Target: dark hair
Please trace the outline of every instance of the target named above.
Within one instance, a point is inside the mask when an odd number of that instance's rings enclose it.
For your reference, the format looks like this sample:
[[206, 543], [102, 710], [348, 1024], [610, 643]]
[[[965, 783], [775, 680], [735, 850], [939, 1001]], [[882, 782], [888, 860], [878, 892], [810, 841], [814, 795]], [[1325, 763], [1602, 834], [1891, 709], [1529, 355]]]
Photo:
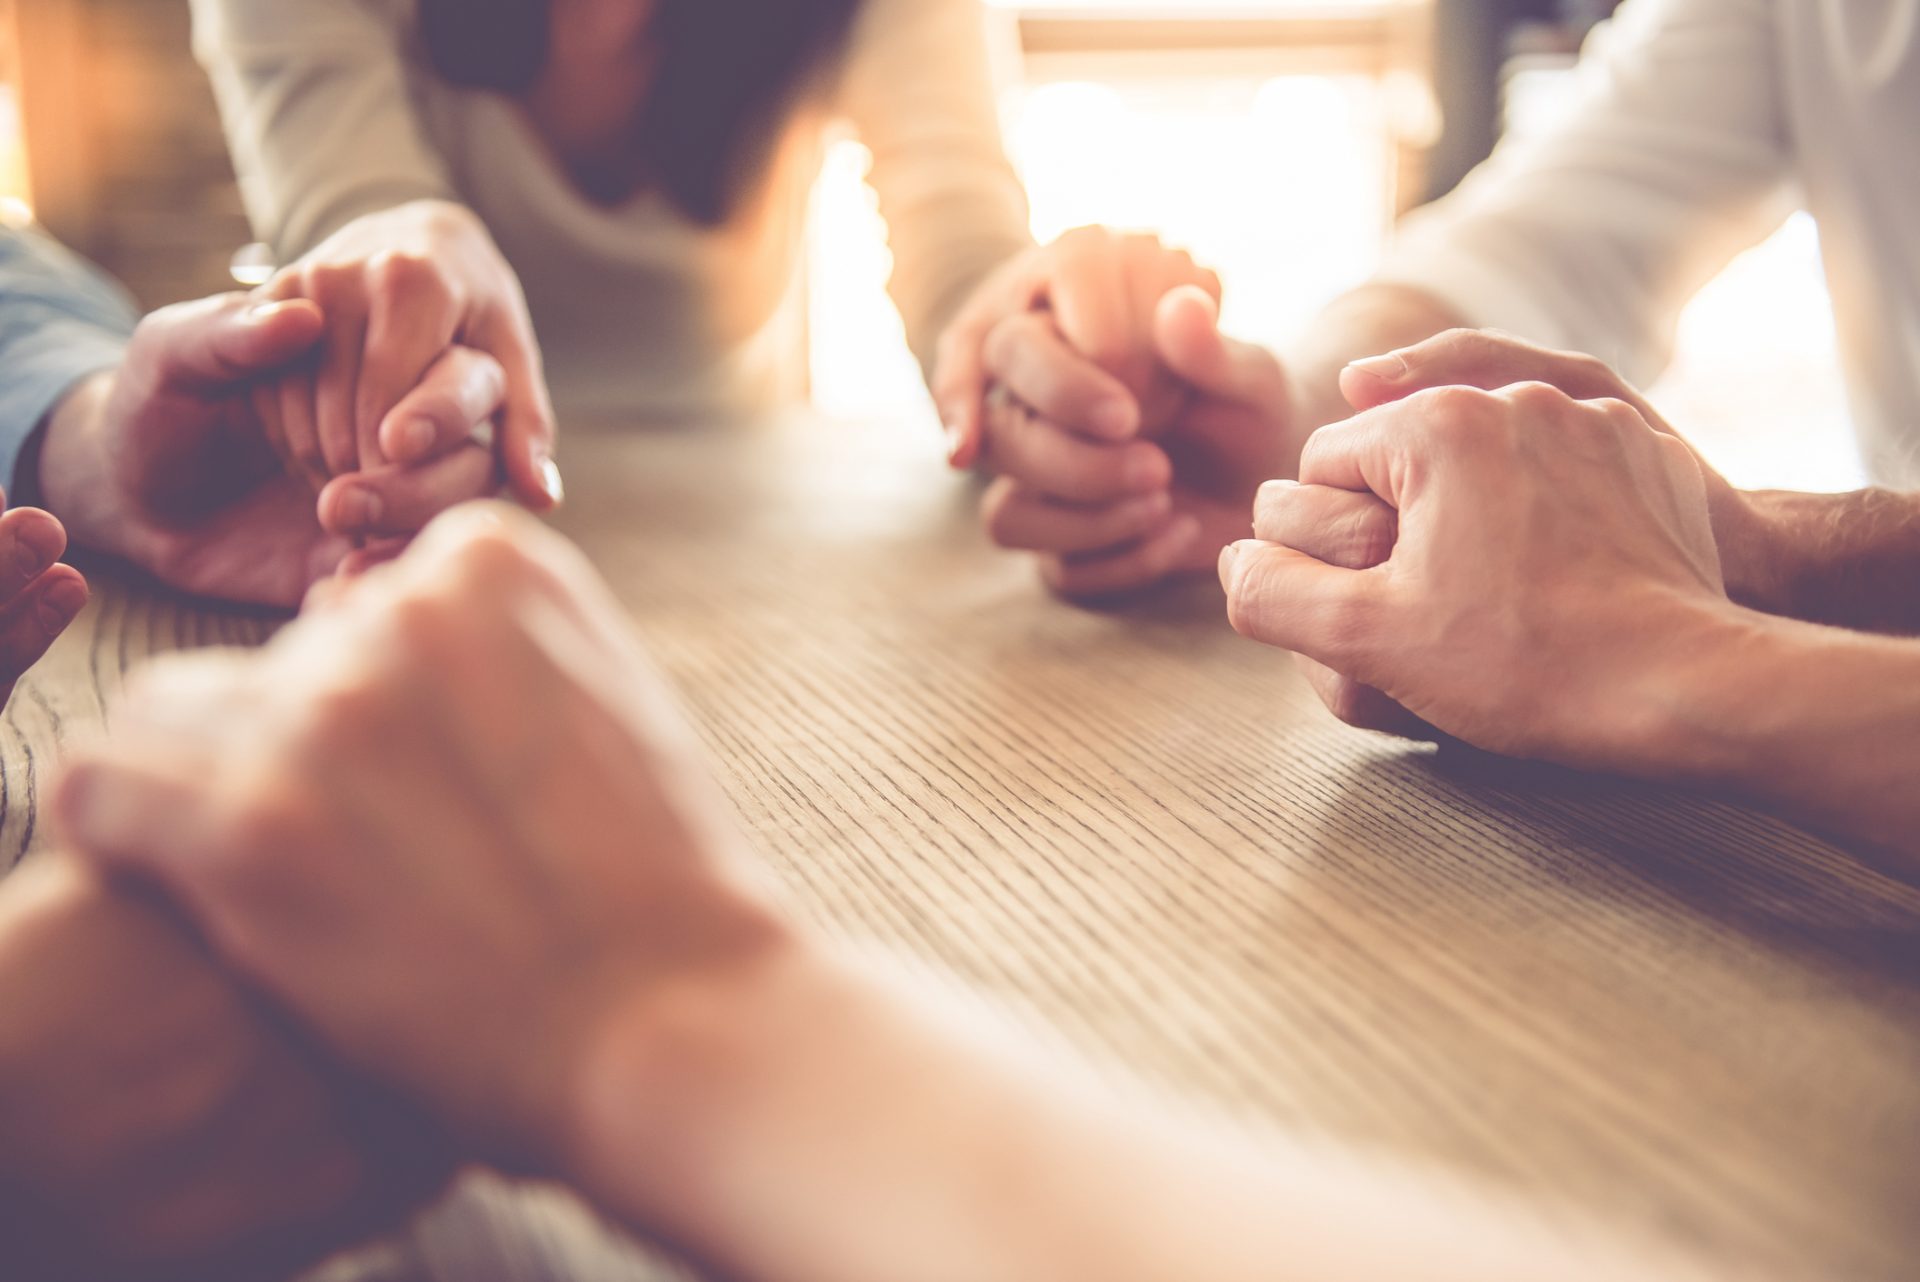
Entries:
[[[861, 0], [656, 0], [649, 33], [660, 52], [646, 101], [634, 126], [636, 152], [666, 196], [691, 218], [710, 225], [724, 221], [768, 162], [782, 124], [819, 72], [836, 62], [846, 43]], [[420, 0], [420, 36], [433, 67], [452, 84], [519, 95], [531, 88], [550, 56], [550, 0]]]

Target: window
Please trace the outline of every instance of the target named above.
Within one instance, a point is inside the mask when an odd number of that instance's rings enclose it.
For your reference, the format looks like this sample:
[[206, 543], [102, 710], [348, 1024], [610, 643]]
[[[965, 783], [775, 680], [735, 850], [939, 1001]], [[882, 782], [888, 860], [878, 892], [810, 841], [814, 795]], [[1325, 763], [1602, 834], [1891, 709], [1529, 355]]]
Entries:
[[[1057, 0], [1043, 5], [991, 0], [1006, 26], [1007, 44], [1025, 51], [1002, 102], [1010, 149], [1029, 187], [1040, 239], [1089, 221], [1157, 230], [1219, 270], [1227, 282], [1227, 323], [1241, 336], [1277, 344], [1337, 292], [1362, 279], [1378, 257], [1433, 121], [1419, 73], [1426, 65], [1425, 2], [1221, 0], [1190, 6], [1139, 0]], [[1831, 320], [1811, 221], [1802, 216], [1732, 267], [1688, 309], [1672, 371], [1653, 394], [1674, 421], [1739, 485], [1843, 490], [1862, 483], [1838, 376]], [[830, 413], [931, 417], [931, 409], [882, 288], [888, 266], [877, 216], [860, 180], [864, 154], [851, 142], [833, 152], [815, 220], [813, 329], [816, 401]], [[1565, 77], [1539, 70], [1514, 94], [1512, 109], [1522, 129], [1550, 117]]]

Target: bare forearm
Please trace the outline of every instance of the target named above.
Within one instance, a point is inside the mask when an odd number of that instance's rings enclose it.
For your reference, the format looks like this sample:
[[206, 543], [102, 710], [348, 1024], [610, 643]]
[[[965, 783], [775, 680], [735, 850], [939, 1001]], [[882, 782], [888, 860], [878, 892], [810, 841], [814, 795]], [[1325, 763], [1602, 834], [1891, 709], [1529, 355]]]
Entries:
[[1603, 1249], [1564, 1250], [1465, 1197], [1338, 1161], [1251, 1150], [1238, 1141], [1124, 1105], [1073, 1070], [1020, 1051], [995, 1027], [944, 1011], [940, 999], [894, 987], [840, 961], [800, 948], [722, 998], [686, 991], [674, 1006], [637, 1017], [586, 1081], [583, 1112], [565, 1172], [608, 1209], [742, 1282], [867, 1282], [933, 1276], [1027, 1282], [1096, 1277], [1112, 1282], [1232, 1282], [1652, 1278], [1668, 1275], [1642, 1261], [1629, 1266]]
[[1687, 689], [1673, 704], [1680, 710], [1668, 739], [1671, 761], [1700, 781], [1732, 787], [1816, 827], [1868, 843], [1911, 868], [1920, 868], [1920, 793], [1912, 785], [1920, 773], [1920, 642], [1836, 629], [1744, 611], [1729, 611], [1718, 644], [1700, 647], [1688, 661]]
[[135, 553], [126, 540], [127, 514], [108, 473], [101, 423], [113, 386], [115, 371], [104, 371], [76, 386], [51, 413], [41, 431], [35, 479], [40, 503], [62, 521], [74, 546], [125, 557]]
[[[155, 1279], [285, 1275], [388, 1225], [429, 1193], [441, 1177], [441, 1157], [422, 1143], [416, 1125], [370, 1099], [347, 1107], [286, 1033], [263, 1017], [167, 912], [110, 887], [62, 859], [36, 860], [0, 883], [0, 1230], [9, 1278], [57, 1280], [135, 1275]], [[388, 1145], [357, 1150], [343, 1133], [364, 1128]]]
[[1849, 628], [1904, 635], [1920, 634], [1920, 537], [1920, 495], [1873, 489], [1834, 496], [1781, 491], [1755, 492], [1744, 496], [1754, 554], [1740, 559], [1757, 567], [1745, 602], [1770, 613]]

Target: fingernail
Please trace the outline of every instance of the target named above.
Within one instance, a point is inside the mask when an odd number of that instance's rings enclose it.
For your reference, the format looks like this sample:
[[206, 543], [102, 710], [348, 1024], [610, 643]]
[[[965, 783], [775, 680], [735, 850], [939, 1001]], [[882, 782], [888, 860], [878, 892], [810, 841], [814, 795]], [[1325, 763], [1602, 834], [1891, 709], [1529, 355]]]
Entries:
[[1353, 361], [1347, 367], [1384, 381], [1395, 381], [1407, 374], [1410, 368], [1404, 358], [1398, 353], [1389, 353], [1384, 355]]
[[405, 459], [418, 459], [430, 452], [437, 439], [437, 428], [431, 419], [417, 418], [406, 423], [400, 433], [400, 443]]
[[1169, 466], [1164, 455], [1157, 450], [1135, 447], [1134, 451], [1125, 463], [1124, 476], [1128, 488], [1135, 490], [1146, 490], [1164, 487], [1169, 481]]
[[551, 456], [543, 456], [539, 466], [540, 485], [548, 498], [556, 507], [564, 501], [565, 493], [563, 480], [557, 464]]
[[1276, 497], [1300, 489], [1300, 483], [1295, 480], [1279, 478], [1265, 481], [1260, 487], [1256, 497], [1256, 503], [1263, 502], [1271, 496]]
[[14, 556], [17, 574], [22, 581], [31, 581], [52, 564], [54, 557], [45, 550], [36, 546], [26, 538], [22, 537], [15, 541]]
[[964, 435], [962, 425], [963, 416], [953, 406], [943, 408], [941, 415], [941, 427], [945, 441], [947, 458], [950, 465], [957, 465], [964, 445]]
[[291, 300], [256, 303], [246, 311], [247, 319], [258, 321], [270, 320], [288, 310], [293, 305]]
[[1172, 497], [1170, 492], [1163, 490], [1140, 496], [1131, 501], [1134, 511], [1143, 518], [1157, 517], [1170, 511], [1172, 506]]
[[1101, 402], [1092, 409], [1089, 418], [1089, 425], [1101, 435], [1116, 438], [1130, 435], [1136, 430], [1138, 423], [1135, 406], [1128, 400], [1112, 399]]
[[378, 495], [367, 489], [355, 488], [347, 491], [339, 501], [338, 511], [341, 523], [344, 527], [352, 529], [366, 529], [377, 525], [384, 513], [384, 503]]
[[39, 619], [46, 634], [51, 637], [59, 635], [87, 603], [88, 591], [84, 582], [77, 579], [64, 579], [48, 589], [42, 597], [38, 607]]
[[1221, 551], [1218, 566], [1218, 572], [1223, 585], [1229, 584], [1234, 566], [1238, 558], [1240, 549], [1237, 543], [1225, 545]]

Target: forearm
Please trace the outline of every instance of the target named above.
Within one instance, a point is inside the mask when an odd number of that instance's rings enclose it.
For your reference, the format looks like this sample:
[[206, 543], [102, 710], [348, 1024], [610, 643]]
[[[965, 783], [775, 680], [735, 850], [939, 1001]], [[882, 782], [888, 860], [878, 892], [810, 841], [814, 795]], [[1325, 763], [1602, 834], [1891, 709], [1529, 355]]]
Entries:
[[[110, 886], [66, 860], [45, 856], [0, 881], [0, 1231], [8, 1277], [26, 1280], [137, 1276], [152, 1280], [285, 1275], [387, 1226], [436, 1186], [443, 1158], [421, 1142], [419, 1129], [369, 1098], [341, 1111], [330, 1084], [286, 1033], [260, 1014], [169, 913]], [[380, 1136], [385, 1147], [359, 1168], [348, 1132]]]
[[796, 946], [705, 992], [689, 989], [632, 1017], [588, 1075], [564, 1173], [607, 1209], [742, 1282], [898, 1282], [899, 1278], [1227, 1282], [1543, 1279], [1661, 1277], [1660, 1269], [1595, 1264], [1607, 1251], [1564, 1252], [1467, 1199], [1328, 1159], [1258, 1153], [1204, 1128], [1180, 1126], [1113, 1099], [1100, 1084], [1014, 1047], [1004, 1033], [807, 947]]
[[356, 218], [418, 199], [452, 198], [453, 186], [444, 162], [429, 142], [409, 89], [407, 6], [356, 0], [194, 0], [195, 49], [213, 84], [254, 227], [289, 262]]
[[36, 502], [62, 520], [71, 546], [139, 561], [139, 549], [131, 545], [125, 501], [112, 482], [103, 444], [103, 415], [113, 390], [114, 372], [105, 370], [74, 385], [49, 414], [22, 460], [21, 480]]
[[1696, 781], [1735, 789], [1819, 828], [1862, 841], [1891, 854], [1909, 868], [1920, 867], [1920, 792], [1912, 784], [1920, 774], [1920, 643], [1731, 610], [1717, 624], [1718, 640], [1693, 647], [1671, 701], [1673, 716], [1653, 754]]
[[940, 337], [970, 297], [1004, 263], [1032, 247], [1029, 201], [1002, 142], [985, 15], [977, 0], [867, 0], [853, 31], [838, 103], [873, 156], [868, 181], [877, 198], [893, 263], [887, 286], [904, 322], [910, 348], [931, 376]]
[[1835, 495], [1773, 491], [1742, 494], [1740, 532], [1730, 536], [1720, 530], [1730, 589], [1744, 603], [1773, 614], [1841, 627], [1907, 635], [1920, 633], [1920, 495], [1873, 489]]

